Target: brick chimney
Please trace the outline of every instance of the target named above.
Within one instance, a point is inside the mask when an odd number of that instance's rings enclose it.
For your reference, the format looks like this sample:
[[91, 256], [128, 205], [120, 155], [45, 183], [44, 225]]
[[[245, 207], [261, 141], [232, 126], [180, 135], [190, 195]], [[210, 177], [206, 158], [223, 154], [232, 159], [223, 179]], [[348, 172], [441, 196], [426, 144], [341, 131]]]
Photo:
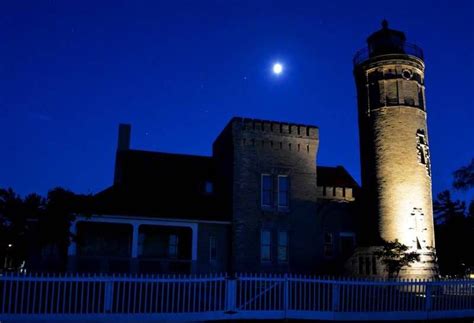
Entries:
[[120, 184], [122, 179], [122, 161], [119, 155], [121, 155], [120, 152], [126, 151], [130, 149], [131, 127], [131, 124], [120, 124], [118, 131], [118, 140], [117, 147], [115, 164], [114, 179], [114, 184]]
[[119, 127], [118, 136], [118, 140], [117, 151], [127, 150], [130, 149], [131, 126], [130, 124], [129, 124], [120, 124]]

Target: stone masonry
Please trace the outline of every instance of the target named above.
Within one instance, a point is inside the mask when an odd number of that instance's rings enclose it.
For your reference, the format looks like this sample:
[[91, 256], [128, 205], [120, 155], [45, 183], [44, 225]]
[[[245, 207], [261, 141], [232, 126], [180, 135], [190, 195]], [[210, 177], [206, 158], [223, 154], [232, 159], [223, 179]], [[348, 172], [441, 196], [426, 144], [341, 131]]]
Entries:
[[[233, 152], [226, 152], [233, 155], [232, 205], [233, 221], [233, 230], [232, 249], [234, 270], [259, 271], [291, 271], [292, 266], [301, 271], [314, 270], [318, 251], [314, 246], [323, 244], [318, 242], [322, 235], [315, 236], [316, 229], [316, 158], [319, 142], [319, 133], [317, 127], [250, 119], [234, 118], [223, 133], [229, 133], [218, 138], [215, 144], [215, 148], [219, 146], [219, 140], [226, 140], [228, 147], [233, 147]], [[289, 179], [289, 191], [290, 200], [288, 208], [279, 208], [276, 204], [269, 207], [261, 207], [261, 174], [272, 174], [275, 188], [278, 175], [287, 175]], [[289, 239], [289, 262], [281, 263], [277, 261], [276, 248], [272, 248], [271, 260], [267, 262], [260, 262], [260, 233], [262, 229], [270, 230], [272, 235], [272, 244], [277, 242], [278, 231], [287, 231]], [[215, 156], [223, 152], [215, 149]]]
[[434, 233], [431, 182], [431, 165], [429, 153], [424, 91], [424, 64], [421, 57], [396, 52], [391, 54], [376, 55], [356, 67], [354, 71], [358, 91], [362, 178], [362, 185], [366, 200], [367, 209], [371, 216], [368, 222], [373, 222], [379, 237], [387, 242], [397, 239], [422, 255], [421, 260], [402, 273], [404, 277], [429, 278], [435, 274], [435, 264], [431, 262], [434, 249]]

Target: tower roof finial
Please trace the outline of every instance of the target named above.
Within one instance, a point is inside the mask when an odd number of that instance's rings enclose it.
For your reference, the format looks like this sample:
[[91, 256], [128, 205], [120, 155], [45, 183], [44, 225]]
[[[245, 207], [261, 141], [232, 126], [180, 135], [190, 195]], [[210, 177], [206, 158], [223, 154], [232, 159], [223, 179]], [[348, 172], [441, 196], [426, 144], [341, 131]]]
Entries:
[[388, 21], [385, 19], [383, 19], [382, 24], [382, 28], [384, 29], [388, 29]]

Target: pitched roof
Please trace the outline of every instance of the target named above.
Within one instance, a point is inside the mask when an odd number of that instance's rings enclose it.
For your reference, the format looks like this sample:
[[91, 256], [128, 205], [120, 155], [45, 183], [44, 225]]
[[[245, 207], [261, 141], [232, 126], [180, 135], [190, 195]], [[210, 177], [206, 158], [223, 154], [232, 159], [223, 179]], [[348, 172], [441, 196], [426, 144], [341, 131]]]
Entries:
[[133, 150], [117, 151], [116, 164], [117, 168], [116, 183], [110, 187], [96, 195], [97, 212], [103, 214], [121, 214], [173, 218], [201, 220], [218, 220], [225, 221], [229, 218], [222, 210], [222, 206], [219, 199], [215, 193], [210, 194], [205, 192], [206, 182], [214, 182], [215, 177], [214, 170], [214, 161], [211, 157], [174, 154]]
[[[102, 214], [141, 216], [197, 220], [229, 221], [231, 217], [225, 206], [217, 188], [210, 194], [205, 192], [206, 182], [216, 183], [215, 161], [212, 157], [132, 150], [119, 150], [116, 156], [116, 180], [114, 185], [95, 195], [95, 213]], [[343, 166], [332, 167], [317, 166], [317, 186], [349, 187], [358, 188], [358, 184]]]

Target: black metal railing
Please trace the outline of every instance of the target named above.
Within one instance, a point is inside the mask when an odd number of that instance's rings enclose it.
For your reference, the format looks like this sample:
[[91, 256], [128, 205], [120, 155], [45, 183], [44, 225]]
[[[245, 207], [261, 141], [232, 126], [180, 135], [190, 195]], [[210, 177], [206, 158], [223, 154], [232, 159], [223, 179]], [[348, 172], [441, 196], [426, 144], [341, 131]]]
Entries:
[[378, 46], [373, 48], [365, 47], [357, 51], [353, 59], [353, 64], [358, 65], [370, 59], [371, 58], [383, 55], [398, 54], [404, 54], [414, 56], [423, 60], [424, 60], [423, 50], [415, 44], [408, 43], [404, 42], [406, 43], [394, 45]]

